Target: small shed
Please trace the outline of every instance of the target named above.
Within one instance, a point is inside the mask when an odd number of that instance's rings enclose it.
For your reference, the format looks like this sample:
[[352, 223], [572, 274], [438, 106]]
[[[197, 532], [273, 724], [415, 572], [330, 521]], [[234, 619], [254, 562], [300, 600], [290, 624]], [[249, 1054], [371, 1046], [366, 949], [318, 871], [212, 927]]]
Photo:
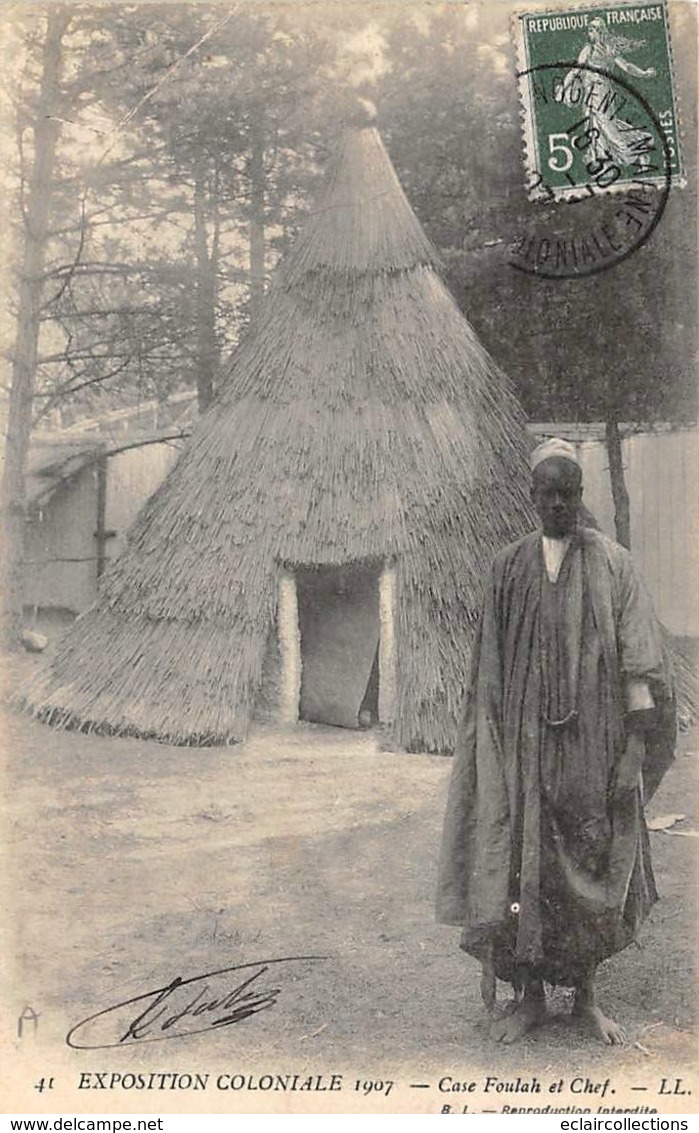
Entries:
[[115, 435], [110, 414], [98, 426], [92, 421], [90, 427], [35, 434], [32, 440], [26, 484], [27, 512], [25, 539], [24, 605], [31, 611], [58, 610], [78, 614], [95, 600], [100, 576], [125, 545], [127, 532], [149, 496], [157, 489], [178, 458], [181, 444], [168, 429], [151, 434], [132, 428]]

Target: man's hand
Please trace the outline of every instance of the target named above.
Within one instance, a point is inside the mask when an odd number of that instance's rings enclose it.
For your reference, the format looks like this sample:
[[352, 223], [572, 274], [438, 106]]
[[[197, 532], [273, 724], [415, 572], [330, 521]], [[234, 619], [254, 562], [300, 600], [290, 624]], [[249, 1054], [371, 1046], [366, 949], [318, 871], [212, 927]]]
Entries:
[[657, 712], [655, 708], [646, 708], [627, 712], [625, 719], [625, 724], [627, 735], [633, 734], [642, 736], [649, 730], [656, 726], [657, 720]]

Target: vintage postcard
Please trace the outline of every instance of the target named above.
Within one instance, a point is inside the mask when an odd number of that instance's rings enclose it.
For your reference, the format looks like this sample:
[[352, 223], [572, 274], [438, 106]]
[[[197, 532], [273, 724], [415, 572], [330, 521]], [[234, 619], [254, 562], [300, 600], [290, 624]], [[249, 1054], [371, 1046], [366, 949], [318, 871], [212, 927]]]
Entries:
[[558, 0], [142, 2], [9, 4], [1, 12], [3, 191], [2, 567], [3, 941], [6, 966], [2, 1029], [4, 1113], [119, 1116], [224, 1113], [687, 1115], [696, 1110], [697, 652], [697, 6], [684, 0], [582, 4]]

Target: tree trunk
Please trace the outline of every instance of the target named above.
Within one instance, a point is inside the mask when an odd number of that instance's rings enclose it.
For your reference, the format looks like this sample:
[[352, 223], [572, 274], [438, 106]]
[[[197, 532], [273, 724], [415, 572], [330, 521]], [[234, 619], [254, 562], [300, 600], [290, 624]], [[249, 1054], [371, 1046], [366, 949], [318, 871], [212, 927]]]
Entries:
[[218, 364], [218, 349], [215, 330], [215, 321], [217, 282], [208, 246], [206, 208], [206, 160], [203, 156], [197, 163], [195, 169], [194, 215], [197, 276], [196, 299], [196, 337], [198, 405], [200, 414], [207, 409], [213, 398], [214, 377]]
[[249, 231], [250, 253], [250, 304], [251, 322], [256, 319], [264, 293], [265, 283], [265, 235], [264, 230], [265, 208], [264, 140], [262, 127], [258, 125], [252, 131], [249, 167], [250, 185], [250, 216]]
[[615, 411], [608, 411], [605, 424], [606, 444], [608, 455], [611, 488], [615, 511], [615, 525], [617, 542], [630, 549], [631, 541], [629, 497], [626, 484], [623, 461], [621, 439], [618, 420]]
[[71, 17], [61, 9], [49, 9], [43, 50], [42, 71], [34, 128], [34, 155], [27, 196], [23, 253], [19, 279], [17, 325], [9, 399], [5, 457], [0, 503], [3, 549], [2, 581], [3, 595], [0, 637], [5, 648], [18, 648], [22, 622], [26, 498], [25, 483], [35, 387], [44, 271], [56, 147], [60, 131], [58, 102], [62, 59], [62, 39]]

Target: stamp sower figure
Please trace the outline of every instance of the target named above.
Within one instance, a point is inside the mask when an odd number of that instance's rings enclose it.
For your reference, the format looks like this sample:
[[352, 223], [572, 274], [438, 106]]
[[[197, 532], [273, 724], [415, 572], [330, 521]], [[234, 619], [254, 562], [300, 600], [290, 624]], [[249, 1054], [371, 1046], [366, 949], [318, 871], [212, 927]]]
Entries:
[[618, 96], [610, 78], [616, 68], [637, 79], [655, 78], [655, 68], [644, 69], [625, 59], [621, 52], [637, 50], [645, 45], [643, 40], [634, 41], [610, 32], [604, 20], [596, 16], [590, 22], [587, 42], [582, 48], [577, 60], [583, 69], [570, 71], [563, 82], [562, 96], [571, 106], [586, 107], [591, 129], [592, 154], [599, 160], [611, 159], [622, 169], [630, 165], [641, 169], [650, 165], [654, 146], [652, 135], [619, 116]]
[[601, 961], [629, 945], [657, 897], [642, 806], [672, 760], [675, 736], [674, 704], [659, 624], [627, 550], [600, 533], [577, 523], [582, 494], [582, 474], [573, 445], [551, 438], [532, 453], [532, 498], [543, 526], [497, 554], [488, 583], [452, 773], [440, 863], [438, 919], [463, 928], [461, 948], [481, 960], [483, 997], [493, 1007], [496, 977], [511, 982], [517, 992], [513, 1009], [491, 1024], [492, 1038], [509, 1044], [546, 1018], [544, 982], [575, 988], [574, 1012], [606, 1043], [623, 1042], [623, 1031], [597, 1005], [594, 974]]

